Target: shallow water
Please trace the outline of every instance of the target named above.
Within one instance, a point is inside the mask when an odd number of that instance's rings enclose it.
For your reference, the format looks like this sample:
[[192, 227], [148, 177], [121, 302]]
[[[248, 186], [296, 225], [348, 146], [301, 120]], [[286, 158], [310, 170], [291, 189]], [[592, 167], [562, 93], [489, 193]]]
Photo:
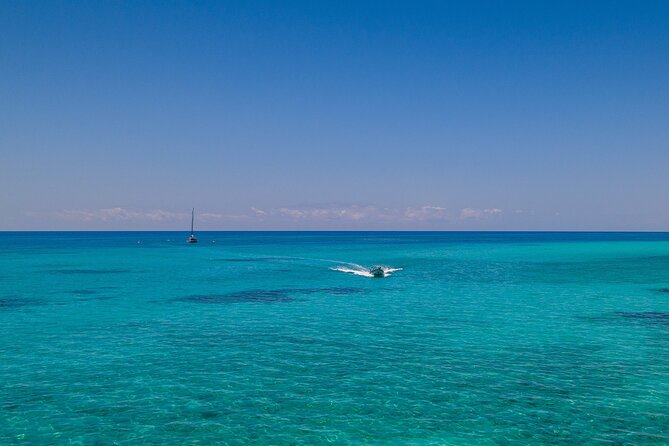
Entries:
[[[446, 233], [199, 233], [199, 245], [186, 245], [184, 233], [156, 233], [0, 233], [0, 444], [163, 445], [167, 444], [228, 445], [412, 444], [416, 445], [609, 444], [669, 444], [669, 234]], [[332, 270], [338, 262], [403, 268], [383, 280]]]

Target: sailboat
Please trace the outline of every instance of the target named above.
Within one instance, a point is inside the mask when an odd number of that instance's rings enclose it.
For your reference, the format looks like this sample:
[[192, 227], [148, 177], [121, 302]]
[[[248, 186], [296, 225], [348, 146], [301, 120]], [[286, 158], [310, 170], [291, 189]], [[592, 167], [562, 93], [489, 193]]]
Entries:
[[189, 238], [187, 239], [187, 243], [196, 243], [198, 242], [196, 236], [195, 238], [193, 229], [194, 219], [194, 208], [192, 209], [191, 228], [191, 232]]

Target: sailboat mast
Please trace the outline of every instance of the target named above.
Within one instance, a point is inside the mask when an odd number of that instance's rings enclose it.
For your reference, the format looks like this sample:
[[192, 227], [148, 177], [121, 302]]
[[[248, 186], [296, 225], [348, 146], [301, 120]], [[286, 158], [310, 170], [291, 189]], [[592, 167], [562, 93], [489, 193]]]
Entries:
[[191, 227], [191, 235], [193, 235], [193, 231], [194, 215], [194, 207], [192, 210]]

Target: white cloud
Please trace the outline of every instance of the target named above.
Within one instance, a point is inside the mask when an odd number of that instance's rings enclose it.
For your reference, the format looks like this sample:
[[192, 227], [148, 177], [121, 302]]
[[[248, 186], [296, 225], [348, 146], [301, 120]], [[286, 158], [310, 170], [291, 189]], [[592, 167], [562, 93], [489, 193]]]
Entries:
[[403, 214], [406, 219], [413, 220], [421, 221], [430, 220], [448, 220], [447, 210], [446, 208], [437, 206], [423, 206], [419, 208], [410, 207], [405, 210]]
[[[392, 208], [358, 205], [321, 205], [323, 206], [287, 207], [264, 209], [252, 207], [245, 212], [236, 214], [217, 212], [205, 212], [196, 214], [196, 220], [226, 225], [235, 224], [252, 227], [259, 225], [277, 225], [281, 227], [290, 227], [294, 223], [319, 227], [338, 227], [336, 222], [341, 222], [342, 227], [377, 227], [381, 225], [385, 227], [436, 227], [445, 229], [447, 224], [457, 226], [457, 220], [481, 220], [502, 215], [504, 210], [497, 208], [464, 208], [459, 211], [449, 211], [446, 207], [429, 205], [401, 208]], [[153, 223], [176, 223], [180, 224], [190, 220], [190, 212], [179, 213], [160, 209], [140, 210], [117, 207], [108, 208], [63, 210], [55, 214], [60, 220], [91, 223], [105, 223], [109, 225], [115, 223], [144, 223], [148, 227]]]
[[302, 218], [305, 214], [306, 216], [305, 211], [304, 211], [297, 209], [284, 208], [280, 208], [279, 210], [278, 208], [278, 213], [289, 217], [296, 218]]
[[154, 221], [172, 221], [185, 219], [188, 215], [184, 213], [180, 214], [162, 210], [156, 209], [158, 210], [152, 210], [143, 213], [141, 212], [134, 214], [143, 218]]
[[438, 206], [432, 206], [410, 207], [403, 209], [382, 208], [371, 206], [361, 206], [354, 205], [350, 206], [314, 207], [295, 208], [289, 207], [279, 208], [268, 213], [275, 214], [297, 220], [313, 220], [317, 221], [330, 220], [342, 220], [353, 221], [376, 220], [403, 222], [423, 222], [440, 220], [447, 221], [450, 217], [446, 208]]
[[331, 207], [309, 208], [280, 208], [275, 211], [278, 215], [296, 219], [331, 220], [361, 220], [378, 214], [377, 208], [371, 207], [349, 206], [351, 207]]
[[498, 216], [502, 214], [504, 210], [497, 208], [487, 208], [483, 209], [475, 208], [463, 208], [460, 213], [460, 219], [479, 219], [492, 216]]
[[142, 221], [148, 221], [161, 222], [185, 220], [189, 215], [185, 213], [177, 213], [156, 209], [145, 211], [140, 211], [130, 210], [119, 207], [92, 209], [74, 210], [63, 210], [56, 213], [56, 217], [66, 220], [90, 222], [99, 221], [103, 222]]
[[201, 214], [197, 214], [198, 219], [209, 220], [220, 220], [224, 218], [224, 214], [218, 213], [199, 213]]

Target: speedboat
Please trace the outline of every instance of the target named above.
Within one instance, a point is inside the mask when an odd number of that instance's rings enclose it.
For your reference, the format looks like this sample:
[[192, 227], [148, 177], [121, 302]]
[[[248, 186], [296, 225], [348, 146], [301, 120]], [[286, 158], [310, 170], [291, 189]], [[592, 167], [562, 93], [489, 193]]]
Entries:
[[372, 276], [376, 278], [381, 278], [385, 277], [384, 269], [380, 266], [372, 266], [369, 271]]

